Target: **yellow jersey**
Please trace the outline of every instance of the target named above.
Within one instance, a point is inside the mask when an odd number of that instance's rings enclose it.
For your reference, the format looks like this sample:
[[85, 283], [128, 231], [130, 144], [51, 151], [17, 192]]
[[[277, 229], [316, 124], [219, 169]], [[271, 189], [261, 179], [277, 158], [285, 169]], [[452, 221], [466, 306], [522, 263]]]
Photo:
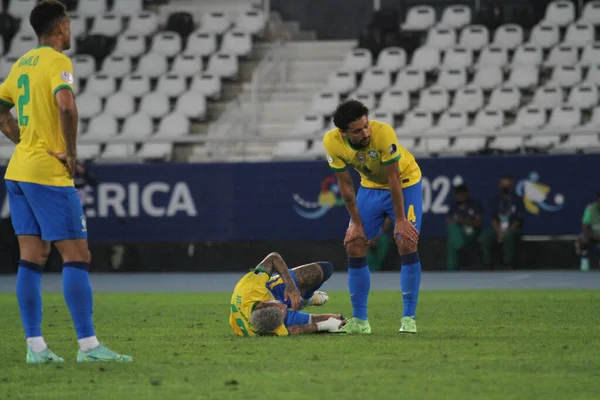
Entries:
[[48, 154], [47, 150], [59, 153], [66, 152], [59, 116], [59, 111], [55, 96], [58, 91], [64, 89], [72, 90], [74, 78], [71, 61], [68, 57], [48, 46], [39, 46], [26, 53], [14, 64], [6, 80], [0, 87], [0, 103], [11, 108], [16, 105], [17, 118], [20, 129], [20, 142], [16, 147], [6, 170], [5, 179], [55, 186], [75, 186], [66, 167], [60, 160]]
[[[274, 300], [274, 297], [267, 288], [266, 284], [270, 278], [268, 274], [261, 272], [256, 273], [253, 271], [245, 275], [236, 285], [234, 289], [230, 304], [230, 316], [229, 323], [236, 335], [241, 336], [255, 336], [256, 334], [254, 327], [250, 320], [251, 313], [255, 305], [262, 301]], [[283, 324], [274, 331], [275, 336], [284, 336], [288, 335], [288, 331], [284, 324]]]
[[369, 145], [364, 148], [355, 148], [342, 134], [337, 128], [326, 132], [323, 142], [330, 168], [335, 171], [344, 171], [349, 164], [361, 175], [361, 185], [367, 188], [382, 189], [389, 189], [388, 181], [384, 166], [397, 162], [399, 165], [402, 188], [412, 186], [421, 180], [421, 171], [413, 155], [399, 144], [396, 134], [390, 125], [378, 121], [370, 120], [371, 138]]

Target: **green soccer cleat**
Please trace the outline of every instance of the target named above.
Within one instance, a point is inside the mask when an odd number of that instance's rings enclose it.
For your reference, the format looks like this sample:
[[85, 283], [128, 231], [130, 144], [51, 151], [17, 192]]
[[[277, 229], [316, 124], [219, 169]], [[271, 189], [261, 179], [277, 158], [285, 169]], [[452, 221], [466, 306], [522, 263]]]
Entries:
[[399, 330], [400, 333], [416, 334], [417, 332], [416, 322], [414, 318], [415, 317], [402, 317], [401, 322], [401, 326]]
[[53, 352], [48, 348], [41, 352], [37, 353], [32, 351], [32, 350], [28, 345], [28, 349], [26, 357], [26, 364], [35, 364], [58, 363], [63, 363], [64, 359], [59, 357]]
[[132, 356], [122, 355], [118, 354], [101, 344], [97, 347], [84, 353], [80, 348], [77, 355], [77, 363], [96, 362], [132, 362]]
[[352, 318], [348, 320], [345, 326], [337, 330], [330, 331], [330, 333], [349, 334], [358, 334], [367, 335], [371, 334], [371, 328], [369, 322], [366, 320], [361, 320], [356, 318]]

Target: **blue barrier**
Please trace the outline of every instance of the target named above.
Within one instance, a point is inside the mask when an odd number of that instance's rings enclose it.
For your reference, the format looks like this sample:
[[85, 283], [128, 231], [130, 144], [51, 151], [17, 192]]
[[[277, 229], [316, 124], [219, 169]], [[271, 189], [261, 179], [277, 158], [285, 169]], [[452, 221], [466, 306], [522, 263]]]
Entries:
[[[310, 239], [342, 239], [348, 222], [348, 215], [338, 194], [335, 178], [324, 161], [247, 164], [192, 164], [98, 165], [92, 167], [99, 183], [97, 189], [85, 200], [88, 230], [91, 242], [166, 242], [279, 240]], [[585, 205], [593, 201], [596, 190], [600, 190], [600, 181], [594, 173], [600, 169], [600, 155], [570, 155], [572, 156], [484, 157], [442, 159], [424, 159], [419, 162], [423, 172], [423, 237], [445, 236], [445, 215], [452, 197], [452, 185], [464, 182], [470, 187], [472, 197], [482, 200], [487, 209], [487, 200], [497, 193], [497, 181], [503, 174], [511, 174], [518, 182], [517, 189], [523, 196], [526, 205], [525, 232], [530, 235], [574, 234], [579, 232], [582, 213]], [[3, 184], [0, 193], [3, 203], [1, 214], [5, 217], [9, 212]]]

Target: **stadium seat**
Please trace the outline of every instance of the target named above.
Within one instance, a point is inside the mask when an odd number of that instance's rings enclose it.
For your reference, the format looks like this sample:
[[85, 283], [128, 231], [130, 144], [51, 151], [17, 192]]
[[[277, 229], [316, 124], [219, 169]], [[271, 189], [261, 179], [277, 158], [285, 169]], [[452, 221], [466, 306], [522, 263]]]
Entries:
[[213, 33], [204, 32], [200, 31], [195, 31], [190, 35], [185, 52], [186, 55], [204, 56], [208, 56], [212, 54], [217, 51], [217, 42], [216, 35]]
[[379, 110], [374, 110], [369, 116], [371, 120], [374, 120], [385, 123], [393, 127], [394, 125], [394, 117], [392, 112], [385, 111]]
[[560, 153], [564, 152], [571, 153], [578, 150], [585, 152], [597, 152], [600, 148], [600, 143], [598, 136], [595, 132], [585, 132], [585, 134], [581, 134], [573, 133], [569, 134], [565, 141], [556, 144], [551, 150], [552, 153]]
[[313, 114], [309, 114], [298, 117], [292, 130], [292, 134], [312, 134], [322, 132], [324, 125], [324, 121], [322, 116]]
[[512, 61], [511, 66], [522, 65], [532, 65], [536, 66], [541, 65], [543, 56], [541, 48], [529, 45], [522, 45], [517, 48], [513, 57]]
[[19, 58], [29, 51], [33, 48], [37, 46], [38, 41], [35, 35], [26, 35], [24, 36], [18, 36], [14, 37], [11, 43], [10, 49], [6, 55], [6, 56]]
[[121, 16], [116, 15], [111, 13], [105, 13], [107, 14], [98, 15], [94, 17], [92, 28], [90, 32], [92, 34], [99, 34], [104, 35], [110, 37], [114, 37], [118, 35], [123, 29], [123, 22]]
[[92, 160], [99, 156], [101, 146], [98, 144], [78, 144], [77, 149], [77, 158], [81, 160]]
[[600, 64], [598, 65], [593, 65], [589, 67], [587, 73], [586, 78], [584, 82], [587, 84], [591, 84], [596, 86], [600, 86]]
[[103, 14], [106, 10], [106, 0], [78, 0], [77, 13], [79, 15], [87, 18], [92, 17]]
[[379, 105], [377, 109], [379, 111], [390, 112], [395, 115], [401, 115], [409, 109], [410, 105], [410, 97], [408, 92], [394, 89], [390, 89], [383, 93], [380, 100]]
[[412, 150], [413, 153], [418, 154], [432, 153], [436, 154], [446, 152], [448, 151], [449, 143], [449, 138], [432, 138], [424, 136], [419, 139], [418, 143]]
[[548, 85], [537, 88], [531, 103], [534, 106], [541, 107], [547, 109], [551, 109], [563, 105], [563, 94], [562, 90], [559, 86], [555, 85]]
[[111, 55], [125, 56], [138, 57], [142, 55], [146, 50], [146, 46], [144, 38], [142, 35], [134, 34], [123, 34], [118, 37], [117, 42], [115, 49]]
[[87, 93], [93, 94], [103, 98], [111, 95], [117, 91], [116, 79], [106, 74], [96, 73], [88, 78], [85, 91]]
[[498, 66], [488, 65], [480, 67], [475, 71], [475, 75], [472, 84], [474, 86], [482, 88], [484, 90], [491, 90], [503, 84], [503, 74], [502, 69]]
[[28, 19], [32, 9], [36, 4], [38, 0], [12, 0], [8, 2], [8, 7], [6, 10], [9, 14], [17, 18], [22, 19]]
[[405, 22], [401, 26], [401, 30], [408, 31], [425, 31], [434, 26], [436, 22], [436, 16], [435, 11], [433, 7], [428, 5], [421, 5], [419, 6], [411, 7], [407, 13]]
[[76, 46], [71, 47], [77, 49], [77, 54], [86, 54], [90, 55], [94, 57], [96, 61], [96, 65], [101, 65], [103, 60], [111, 53], [112, 43], [111, 39], [103, 35], [88, 35], [80, 40], [74, 43]]
[[121, 132], [120, 138], [140, 139], [148, 138], [152, 134], [154, 129], [152, 119], [147, 115], [143, 113], [138, 112], [127, 117], [124, 122]]
[[248, 33], [252, 35], [262, 35], [266, 23], [264, 15], [262, 11], [258, 10], [251, 10], [240, 13], [234, 21], [234, 25], [236, 30]]
[[185, 93], [178, 97], [176, 102], [174, 111], [181, 114], [186, 116], [188, 118], [196, 120], [203, 120], [206, 118], [207, 108], [207, 103], [206, 98], [203, 94], [195, 92], [190, 92]]
[[350, 51], [344, 58], [342, 65], [340, 69], [353, 72], [363, 72], [372, 65], [372, 56], [371, 52], [367, 49], [358, 48]]
[[71, 58], [73, 70], [75, 77], [80, 78], [87, 78], [94, 74], [96, 69], [95, 60], [92, 56], [88, 55], [77, 55]]
[[501, 47], [491, 46], [483, 49], [476, 65], [478, 67], [488, 67], [486, 66], [502, 67], [507, 66], [509, 62], [507, 49]]
[[[30, 23], [29, 23], [24, 19], [23, 19], [19, 26], [19, 28], [16, 33], [15, 36], [36, 36], [35, 30], [33, 28]], [[73, 32], [72, 35], [73, 37]]]
[[377, 61], [376, 67], [384, 70], [390, 72], [396, 72], [406, 66], [407, 58], [406, 52], [403, 48], [399, 47], [389, 47], [382, 50], [379, 55]]
[[559, 140], [559, 134], [563, 134], [570, 133], [572, 129], [576, 127], [580, 124], [581, 116], [580, 110], [572, 107], [564, 106], [556, 108], [552, 111], [547, 125], [545, 131], [554, 133], [551, 135], [543, 135], [533, 136], [530, 140], [526, 141], [528, 145], [542, 147], [548, 147], [556, 144]]
[[306, 154], [308, 156], [324, 158], [326, 157], [326, 154], [324, 146], [322, 140], [312, 140], [312, 145], [308, 150]]
[[105, 59], [102, 68], [101, 73], [114, 77], [121, 78], [131, 73], [132, 69], [132, 62], [130, 56], [111, 55]]
[[333, 114], [338, 105], [340, 101], [340, 97], [338, 93], [330, 91], [323, 92], [317, 93], [313, 96], [311, 103], [310, 108], [310, 113], [328, 116]]
[[143, 8], [143, 0], [118, 0], [113, 2], [113, 6], [111, 12], [119, 15], [128, 16], [132, 16], [142, 12]]
[[504, 130], [509, 131], [517, 131], [521, 129], [528, 132], [537, 131], [546, 124], [546, 114], [544, 109], [540, 107], [532, 106], [527, 106], [520, 109], [517, 113], [516, 119], [512, 125], [507, 126]]
[[520, 46], [523, 42], [524, 32], [523, 34], [523, 29], [520, 25], [512, 24], [506, 24], [497, 28], [494, 35], [494, 39], [491, 46], [494, 47], [498, 47], [509, 50], [513, 50]]
[[418, 106], [417, 106], [419, 110], [429, 111], [435, 113], [439, 113], [443, 111], [448, 108], [449, 104], [449, 93], [443, 88], [434, 86], [428, 88], [421, 91]]
[[464, 130], [464, 134], [473, 134], [490, 133], [495, 132], [501, 129], [504, 125], [504, 114], [501, 110], [486, 109], [482, 109], [478, 111], [475, 117], [474, 124]]
[[[512, 152], [521, 150], [524, 141], [522, 136], [514, 136], [515, 132], [511, 132], [510, 131], [511, 135], [498, 135], [494, 137], [492, 143], [488, 146], [493, 149], [507, 151]], [[518, 130], [522, 130], [522, 128], [518, 128]]]
[[144, 159], [157, 159], [170, 160], [173, 150], [173, 143], [144, 143], [141, 147], [136, 154], [137, 157]]
[[170, 105], [168, 96], [166, 94], [158, 92], [151, 92], [143, 96], [140, 105], [140, 112], [144, 113], [149, 116], [155, 118], [162, 118], [170, 112]]
[[425, 77], [425, 71], [417, 68], [410, 68], [410, 67], [400, 71], [393, 86], [393, 89], [412, 92], [418, 91], [425, 87], [426, 80]]
[[15, 145], [11, 143], [7, 143], [3, 142], [0, 146], [0, 160], [2, 160], [4, 165], [8, 160], [10, 160], [13, 154], [15, 149]]
[[446, 28], [455, 29], [460, 29], [468, 25], [471, 21], [471, 8], [465, 5], [453, 5], [446, 7], [442, 13], [441, 19], [438, 26]]
[[238, 73], [238, 62], [237, 57], [231, 54], [215, 53], [210, 57], [207, 67], [206, 71], [211, 74], [214, 74], [223, 78], [227, 79], [236, 80]]
[[550, 67], [552, 68], [559, 65], [573, 65], [577, 64], [578, 58], [578, 52], [576, 47], [563, 45], [559, 45], [551, 49], [548, 57], [544, 64], [546, 67]]
[[200, 26], [202, 31], [216, 34], [220, 35], [227, 31], [231, 25], [231, 21], [227, 13], [223, 12], [208, 12], [201, 15]]
[[492, 92], [488, 105], [489, 108], [504, 111], [511, 111], [516, 109], [520, 106], [521, 98], [519, 90], [512, 87], [502, 86], [495, 88]]
[[176, 137], [185, 136], [190, 133], [190, 121], [186, 116], [181, 114], [177, 112], [172, 113], [167, 115], [160, 121], [156, 135], [163, 137]]
[[579, 109], [589, 109], [594, 108], [598, 104], [598, 100], [599, 96], [598, 89], [595, 85], [587, 84], [579, 84], [571, 89], [568, 97], [567, 104], [572, 107]]
[[308, 145], [307, 140], [299, 139], [289, 139], [287, 140], [279, 141], [275, 147], [273, 151], [273, 155], [276, 159], [279, 158], [283, 158], [298, 157], [303, 155], [308, 149]]
[[86, 92], [76, 98], [77, 104], [78, 114], [80, 118], [85, 119], [89, 119], [94, 117], [102, 112], [102, 102], [100, 97], [95, 94]]
[[196, 74], [202, 71], [202, 60], [200, 56], [188, 55], [183, 54], [179, 54], [174, 60], [170, 70], [170, 73], [181, 75], [185, 77], [191, 77]]
[[592, 110], [592, 114], [590, 120], [586, 123], [582, 125], [579, 127], [573, 129], [573, 132], [578, 132], [584, 131], [582, 132], [587, 132], [591, 131], [598, 132], [598, 131], [600, 127], [600, 107], [596, 107]]
[[155, 53], [163, 55], [167, 57], [173, 57], [182, 51], [182, 39], [177, 32], [163, 31], [165, 32], [159, 32], [154, 35], [152, 40], [152, 44], [150, 50], [151, 53]]
[[570, 1], [562, 0], [556, 0], [558, 1], [553, 1], [547, 6], [544, 18], [544, 22], [562, 27], [566, 26], [575, 20], [575, 8], [574, 4]]
[[128, 27], [125, 33], [127, 35], [134, 35], [149, 36], [153, 34], [158, 30], [159, 26], [159, 19], [157, 13], [150, 11], [144, 11], [134, 14], [131, 18]]
[[0, 59], [0, 73], [1, 77], [5, 79], [9, 74], [13, 65], [18, 59], [18, 57], [5, 56]]
[[456, 33], [453, 29], [445, 28], [440, 28], [436, 27], [432, 28], [428, 31], [427, 37], [425, 42], [425, 46], [434, 48], [442, 50], [456, 46]]
[[456, 92], [452, 106], [452, 110], [464, 111], [469, 113], [476, 112], [484, 106], [484, 97], [482, 89], [478, 87], [469, 86], [469, 87], [460, 88]]
[[590, 1], [585, 3], [583, 10], [581, 14], [580, 21], [590, 23], [594, 25], [600, 25], [600, 1], [596, 0]]
[[466, 69], [462, 68], [444, 68], [439, 71], [437, 80], [436, 85], [447, 90], [453, 91], [465, 85], [467, 81], [467, 74]]
[[102, 152], [100, 158], [103, 159], [124, 159], [129, 158], [135, 155], [135, 144], [108, 143]]
[[433, 71], [439, 67], [441, 63], [441, 57], [440, 50], [432, 47], [422, 46], [415, 50], [413, 54], [410, 66], [412, 68], [423, 70], [427, 72]]
[[247, 58], [251, 58], [252, 52], [252, 42], [251, 35], [247, 33], [239, 31], [230, 31], [226, 33], [225, 32], [221, 46], [220, 51], [224, 53], [233, 54], [239, 57]]
[[187, 90], [185, 78], [183, 76], [174, 74], [168, 74], [160, 77], [155, 91], [166, 94], [169, 97], [177, 97], [182, 94]]
[[350, 71], [344, 71], [340, 70], [333, 73], [329, 76], [325, 90], [334, 92], [345, 95], [353, 91], [356, 87], [356, 78], [354, 73]]
[[183, 41], [187, 39], [192, 32], [194, 32], [196, 28], [193, 15], [189, 12], [185, 11], [180, 11], [176, 12], [172, 12], [169, 16], [164, 30], [178, 33]]
[[81, 140], [84, 142], [89, 139], [102, 140], [107, 140], [117, 135], [118, 129], [118, 125], [117, 121], [114, 116], [106, 113], [103, 113], [91, 119], [86, 130], [86, 134], [82, 136]]
[[432, 128], [433, 124], [433, 118], [432, 113], [427, 111], [421, 110], [412, 110], [405, 115], [404, 121], [401, 127], [395, 127], [396, 135], [405, 134], [411, 135], [424, 133], [428, 131]]
[[514, 87], [521, 89], [530, 89], [536, 87], [539, 81], [538, 67], [531, 65], [515, 65], [511, 70], [506, 85]]
[[369, 109], [375, 109], [376, 105], [376, 99], [374, 94], [372, 93], [368, 93], [356, 91], [356, 92], [351, 93], [348, 97], [350, 99], [354, 99], [361, 102], [362, 103]]
[[447, 134], [453, 136], [457, 134], [461, 134], [463, 130], [467, 127], [468, 120], [467, 113], [463, 111], [455, 110], [448, 110], [443, 113], [440, 118], [436, 126], [431, 129], [428, 133], [433, 134]]
[[121, 85], [121, 91], [127, 93], [136, 98], [141, 97], [147, 93], [149, 93], [151, 89], [149, 77], [142, 75], [130, 75], [123, 78]]
[[478, 151], [484, 150], [486, 146], [487, 141], [487, 137], [477, 136], [467, 136], [463, 135], [456, 138], [454, 143], [452, 147], [452, 152], [459, 152], [465, 154]]
[[384, 70], [375, 67], [371, 67], [364, 72], [361, 83], [359, 86], [358, 91], [364, 93], [381, 93], [391, 86], [391, 78], [390, 73]]
[[167, 65], [168, 65], [166, 57], [164, 55], [155, 53], [148, 53], [141, 57], [138, 63], [136, 74], [147, 76], [153, 78], [161, 76], [167, 72]]
[[592, 24], [581, 22], [577, 22], [579, 23], [574, 23], [568, 26], [563, 43], [566, 45], [568, 45], [576, 47], [581, 48], [585, 46], [594, 42], [595, 36], [594, 28]]
[[221, 81], [217, 75], [205, 73], [198, 75], [194, 76], [189, 90], [196, 93], [200, 93], [211, 99], [215, 100], [219, 100], [221, 97]]
[[455, 47], [445, 51], [443, 66], [447, 68], [466, 68], [470, 67], [473, 63], [473, 55], [472, 51], [466, 48], [459, 47]]
[[580, 82], [582, 79], [582, 72], [580, 66], [561, 66], [559, 65], [553, 69], [551, 78], [549, 83], [553, 85], [557, 85], [564, 88], [569, 88]]
[[[593, 65], [600, 65], [600, 42], [595, 42], [585, 46], [581, 55], [580, 64], [585, 67], [589, 67]], [[599, 5], [600, 7], [600, 2]]]
[[487, 27], [483, 25], [471, 25], [464, 28], [461, 32], [457, 46], [471, 50], [478, 51], [482, 49], [488, 45], [489, 41], [489, 31]]
[[116, 118], [125, 118], [134, 113], [135, 109], [134, 97], [127, 93], [119, 92], [112, 95], [107, 99], [104, 112]]
[[560, 39], [560, 32], [558, 26], [542, 22], [536, 25], [531, 31], [528, 45], [538, 47], [543, 49], [547, 49], [553, 47], [559, 43]]

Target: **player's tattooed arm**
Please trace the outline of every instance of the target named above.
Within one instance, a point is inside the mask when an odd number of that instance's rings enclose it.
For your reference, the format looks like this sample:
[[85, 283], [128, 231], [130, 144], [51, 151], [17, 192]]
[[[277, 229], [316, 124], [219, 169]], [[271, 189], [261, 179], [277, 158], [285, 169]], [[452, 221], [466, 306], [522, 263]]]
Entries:
[[256, 269], [264, 271], [270, 275], [274, 272], [279, 274], [286, 286], [284, 293], [284, 300], [291, 300], [292, 310], [297, 310], [300, 304], [301, 300], [300, 292], [296, 285], [284, 260], [278, 253], [272, 252], [258, 265]]
[[353, 222], [358, 225], [362, 225], [360, 217], [356, 203], [356, 193], [353, 182], [352, 177], [349, 171], [345, 170], [346, 171], [335, 172], [338, 183], [340, 194], [343, 200]]
[[319, 332], [316, 323], [312, 323], [310, 324], [296, 325], [287, 327], [287, 328], [289, 335], [295, 335], [308, 334], [315, 333]]
[[14, 143], [17, 144], [20, 142], [20, 129], [17, 122], [10, 112], [10, 109], [0, 104], [0, 131], [9, 139]]
[[314, 323], [326, 321], [330, 318], [334, 318], [336, 319], [343, 320], [343, 318], [341, 314], [311, 314], [311, 323]]

